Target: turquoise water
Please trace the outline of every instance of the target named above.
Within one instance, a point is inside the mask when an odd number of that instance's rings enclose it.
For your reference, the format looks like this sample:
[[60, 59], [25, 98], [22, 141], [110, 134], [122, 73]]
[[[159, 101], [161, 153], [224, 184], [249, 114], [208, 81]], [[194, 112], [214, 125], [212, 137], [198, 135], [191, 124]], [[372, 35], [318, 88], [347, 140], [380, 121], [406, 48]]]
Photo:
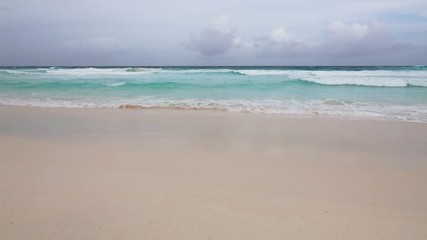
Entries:
[[390, 119], [427, 122], [427, 66], [413, 66], [411, 67], [171, 67], [153, 68], [131, 67], [99, 67], [95, 68], [73, 67], [27, 68], [0, 68], [0, 104], [7, 105], [53, 107], [68, 107], [117, 108], [130, 105], [146, 108], [212, 109], [219, 110], [263, 113], [316, 114]]

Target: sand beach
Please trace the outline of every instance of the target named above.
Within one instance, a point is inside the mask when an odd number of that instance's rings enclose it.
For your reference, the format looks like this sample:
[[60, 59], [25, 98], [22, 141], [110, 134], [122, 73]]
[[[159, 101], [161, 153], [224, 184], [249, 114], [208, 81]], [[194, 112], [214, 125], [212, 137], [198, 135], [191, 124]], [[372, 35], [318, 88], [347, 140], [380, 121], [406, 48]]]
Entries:
[[2, 239], [327, 239], [427, 239], [427, 160], [427, 124], [419, 123], [310, 116], [306, 117], [268, 114], [254, 114], [205, 111], [103, 109], [74, 109], [0, 106], [0, 235]]

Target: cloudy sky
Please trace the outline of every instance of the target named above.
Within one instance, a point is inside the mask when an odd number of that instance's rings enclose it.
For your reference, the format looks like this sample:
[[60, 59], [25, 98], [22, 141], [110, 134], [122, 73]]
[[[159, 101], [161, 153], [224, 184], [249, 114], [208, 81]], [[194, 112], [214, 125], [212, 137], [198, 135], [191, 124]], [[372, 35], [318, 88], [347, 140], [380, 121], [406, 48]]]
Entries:
[[204, 0], [123, 0], [119, 1], [105, 0], [75, 0], [71, 1], [55, 0], [1, 0], [0, 5], [0, 65], [186, 65], [427, 65], [427, 0], [421, 0], [324, 0], [320, 1], [310, 0]]

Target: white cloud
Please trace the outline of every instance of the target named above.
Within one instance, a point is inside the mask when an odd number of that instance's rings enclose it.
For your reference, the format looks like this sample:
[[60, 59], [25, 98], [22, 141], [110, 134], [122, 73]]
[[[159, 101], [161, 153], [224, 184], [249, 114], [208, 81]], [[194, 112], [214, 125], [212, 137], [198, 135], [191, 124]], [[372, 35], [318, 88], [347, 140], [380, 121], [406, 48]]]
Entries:
[[184, 44], [190, 49], [195, 50], [201, 53], [201, 54], [209, 56], [214, 55], [225, 53], [229, 51], [235, 47], [239, 46], [242, 42], [240, 38], [236, 33], [236, 29], [231, 23], [229, 17], [226, 15], [222, 15], [216, 19], [203, 29], [199, 32], [190, 36], [188, 41]]
[[295, 42], [295, 37], [291, 34], [285, 31], [286, 30], [282, 27], [278, 27], [280, 28], [277, 28], [272, 31], [271, 32], [269, 36], [269, 40], [276, 43], [285, 43]]
[[265, 57], [293, 56], [298, 55], [303, 52], [306, 47], [302, 41], [297, 39], [294, 35], [286, 31], [284, 27], [278, 27], [270, 32], [267, 36], [262, 37], [255, 39], [253, 46], [258, 56]]
[[320, 43], [313, 43], [299, 39], [292, 34], [288, 32], [282, 27], [277, 28], [273, 30], [266, 36], [255, 39], [253, 45], [257, 56], [264, 57], [288, 58], [291, 57], [314, 57], [318, 58], [327, 57], [341, 57], [362, 55], [371, 54], [392, 50], [394, 45], [389, 29], [385, 23], [377, 21], [370, 22], [365, 24], [361, 23], [347, 23], [340, 21], [333, 21], [323, 29], [324, 37]]
[[368, 25], [364, 25], [359, 23], [346, 24], [340, 21], [335, 21], [331, 23], [326, 27], [325, 31], [327, 38], [334, 40], [338, 40], [338, 41], [342, 40], [346, 41], [347, 40], [361, 39], [365, 36], [368, 31]]
[[[69, 63], [72, 56], [102, 56], [97, 61], [108, 58], [111, 63], [123, 64], [122, 59], [118, 59], [117, 54], [126, 55], [129, 62], [155, 64], [209, 64], [216, 59], [223, 64], [240, 64], [249, 61], [255, 64], [262, 64], [266, 61], [276, 64], [282, 64], [285, 57], [277, 59], [256, 58], [256, 54], [266, 55], [261, 48], [268, 49], [269, 55], [276, 56], [284, 55], [291, 63], [291, 56], [305, 55], [308, 63], [314, 62], [312, 55], [323, 56], [328, 53], [332, 63], [342, 64], [343, 57], [361, 59], [363, 52], [370, 52], [362, 43], [367, 43], [374, 52], [401, 41], [414, 45], [423, 45], [427, 42], [425, 20], [412, 16], [427, 16], [427, 0], [348, 0], [344, 1], [332, 0], [249, 0], [242, 11], [242, 5], [237, 1], [205, 0], [163, 1], [149, 0], [141, 1], [131, 0], [113, 1], [85, 0], [63, 1], [41, 0], [36, 1], [20, 0], [0, 0], [0, 64], [5, 65], [31, 63], [35, 65], [49, 59], [54, 64]], [[396, 40], [387, 40], [387, 34], [372, 34], [375, 30], [368, 22], [375, 18], [389, 23]], [[226, 16], [204, 28], [199, 24], [208, 16], [214, 16], [225, 11], [236, 21], [235, 29]], [[394, 63], [412, 63], [413, 50], [405, 52], [405, 57], [394, 57]], [[280, 29], [273, 34], [268, 31], [281, 25], [297, 40], [297, 44], [286, 37]], [[74, 64], [84, 64], [88, 62], [79, 57]], [[183, 40], [194, 52], [182, 48]], [[130, 54], [132, 52], [150, 52], [150, 55]], [[49, 57], [40, 58], [38, 52], [48, 53]], [[96, 39], [97, 36], [109, 36], [110, 40]], [[194, 56], [199, 52], [205, 55], [216, 55], [211, 57]], [[427, 58], [425, 53], [419, 64], [425, 64]], [[327, 49], [313, 48], [328, 43]], [[355, 57], [351, 56], [352, 46], [356, 46]], [[120, 40], [118, 49], [111, 39]], [[342, 22], [328, 25], [333, 20], [342, 20]], [[271, 40], [262, 41], [254, 38], [263, 37]], [[189, 33], [201, 30], [188, 38]], [[255, 49], [255, 43], [264, 47]], [[370, 53], [365, 59], [374, 58]], [[308, 46], [309, 50], [303, 50], [303, 46]], [[335, 62], [332, 56], [339, 56]], [[320, 58], [318, 62], [323, 63], [324, 58]], [[377, 60], [378, 65], [385, 62]], [[381, 50], [385, 55], [389, 51]], [[101, 51], [109, 51], [107, 55]]]
[[59, 53], [66, 60], [63, 60], [63, 64], [68, 65], [73, 65], [73, 62], [78, 62], [82, 61], [90, 65], [103, 65], [101, 64], [111, 65], [111, 60], [118, 60], [121, 56], [129, 54], [128, 53], [127, 49], [121, 46], [118, 41], [112, 38], [106, 37], [95, 37], [91, 38], [86, 38], [69, 40], [64, 42], [64, 43], [53, 48], [55, 52]]
[[320, 49], [321, 53], [328, 55], [341, 55], [339, 56], [355, 55], [379, 52], [389, 48], [394, 44], [391, 33], [387, 25], [383, 22], [375, 21], [366, 24], [358, 23], [345, 23], [341, 21], [335, 21], [327, 25], [324, 31], [325, 36], [325, 40], [323, 44], [321, 44]]

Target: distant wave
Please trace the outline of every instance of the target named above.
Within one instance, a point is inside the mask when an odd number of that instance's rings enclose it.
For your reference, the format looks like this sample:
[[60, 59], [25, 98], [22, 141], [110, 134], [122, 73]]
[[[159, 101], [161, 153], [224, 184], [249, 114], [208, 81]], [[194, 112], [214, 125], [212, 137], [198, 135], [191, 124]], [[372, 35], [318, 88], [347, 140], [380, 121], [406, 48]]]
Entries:
[[[214, 77], [218, 74], [218, 80], [223, 78], [220, 76], [235, 75], [238, 77], [258, 80], [267, 77], [278, 80], [288, 80], [310, 82], [322, 85], [348, 85], [378, 87], [427, 87], [427, 66], [411, 66], [413, 67], [377, 68], [371, 68], [375, 70], [360, 69], [347, 71], [348, 70], [330, 70], [328, 68], [317, 70], [273, 69], [247, 68], [243, 69], [235, 68], [137, 68], [133, 67], [117, 68], [36, 68], [0, 69], [0, 75], [20, 74], [39, 76], [57, 77], [59, 79], [66, 77], [70, 79], [77, 78], [99, 80], [106, 78], [119, 78], [123, 83], [127, 84], [129, 79], [135, 77], [152, 76], [149, 74], [165, 74], [165, 77], [174, 78], [172, 75], [181, 76], [189, 73], [193, 77], [206, 75], [210, 77]], [[116, 83], [107, 83], [107, 86], [114, 87]], [[120, 84], [116, 86], [122, 86], [125, 84]]]
[[0, 74], [36, 74], [47, 73], [48, 71], [47, 69], [43, 69], [39, 68], [37, 69], [24, 69], [26, 70], [20, 69], [0, 69]]
[[142, 71], [144, 70], [136, 71], [138, 70], [132, 71], [128, 71], [128, 68], [76, 68], [70, 69], [62, 68], [60, 69], [56, 69], [50, 70], [49, 69], [48, 74], [56, 75], [77, 76], [82, 76], [80, 77], [89, 76], [105, 75], [118, 76], [122, 76], [138, 74], [144, 74], [152, 72], [150, 71]]
[[410, 67], [410, 69], [417, 70], [427, 70], [427, 66], [423, 65], [415, 65], [417, 66]]
[[[288, 75], [294, 70], [253, 70], [250, 69], [246, 70], [235, 70], [238, 72], [244, 75], [253, 76], [260, 76], [277, 75]], [[295, 70], [298, 71], [300, 70]]]
[[118, 82], [116, 83], [105, 84], [109, 87], [118, 87], [123, 86], [127, 83], [123, 82]]
[[169, 70], [170, 73], [187, 74], [231, 74], [242, 75], [246, 75], [239, 70], [227, 69], [183, 69], [181, 70]]
[[[0, 86], [9, 87], [13, 87], [13, 89], [26, 89], [30, 90], [32, 89], [36, 90], [45, 89], [53, 90], [57, 89], [72, 90], [84, 89], [89, 90], [100, 90], [103, 88], [108, 88], [123, 87], [130, 90], [135, 89], [149, 89], [153, 90], [170, 89], [193, 88], [193, 89], [202, 88], [213, 88], [218, 87], [214, 85], [209, 86], [205, 86], [201, 84], [178, 82], [119, 82], [107, 83], [101, 82], [79, 81], [44, 81], [40, 82], [32, 81], [18, 81], [4, 82], [0, 81]], [[224, 87], [220, 85], [219, 88]]]
[[147, 72], [154, 72], [163, 70], [160, 68], [138, 68], [131, 67], [123, 69], [127, 72], [133, 73], [136, 72], [146, 73]]

